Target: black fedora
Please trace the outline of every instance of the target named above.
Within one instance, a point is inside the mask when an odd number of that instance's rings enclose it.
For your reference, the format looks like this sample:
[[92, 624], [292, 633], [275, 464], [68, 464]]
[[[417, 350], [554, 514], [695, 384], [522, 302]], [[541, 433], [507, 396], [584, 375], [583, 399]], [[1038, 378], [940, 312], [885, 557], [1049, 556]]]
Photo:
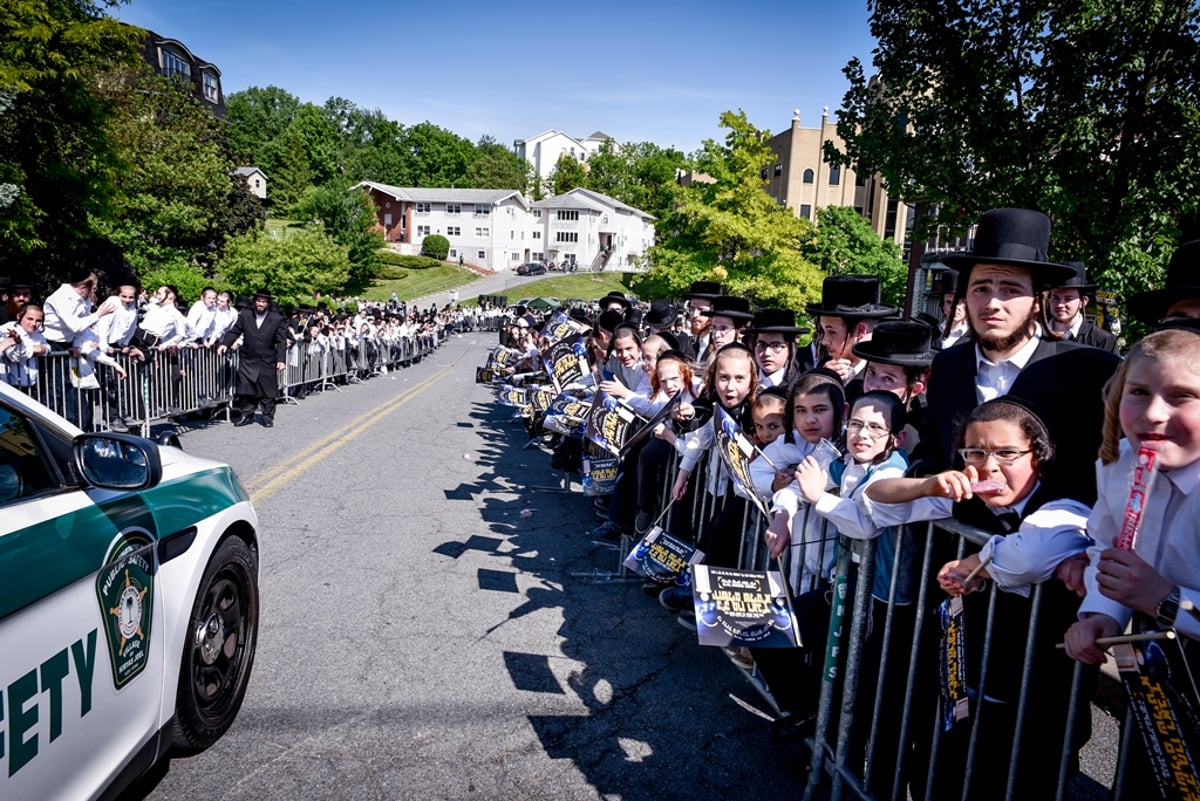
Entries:
[[614, 310], [609, 310], [601, 313], [596, 320], [595, 327], [597, 331], [605, 331], [611, 334], [616, 328], [624, 322], [624, 317], [621, 312]]
[[932, 281], [932, 292], [936, 294], [952, 294], [956, 293], [958, 272], [948, 268], [944, 268], [936, 273]]
[[680, 296], [685, 299], [698, 298], [711, 300], [716, 297], [722, 295], [723, 290], [719, 282], [708, 281], [695, 281], [690, 285], [689, 290]]
[[1074, 275], [1073, 269], [1049, 260], [1048, 254], [1051, 226], [1051, 218], [1039, 211], [1026, 209], [1002, 208], [987, 211], [980, 217], [976, 230], [972, 251], [968, 254], [947, 255], [941, 259], [946, 266], [958, 271], [960, 280], [966, 280], [971, 269], [978, 264], [992, 264], [1017, 267], [1029, 270], [1036, 284], [1043, 286], [1057, 286]]
[[1085, 263], [1079, 261], [1063, 262], [1063, 266], [1070, 268], [1073, 272], [1073, 276], [1062, 283], [1052, 284], [1051, 289], [1066, 288], [1076, 288], [1082, 296], [1094, 297], [1098, 285], [1088, 282]]
[[641, 310], [634, 306], [632, 306], [624, 312], [624, 322], [639, 327], [643, 324], [643, 314]]
[[811, 328], [796, 326], [795, 321], [795, 311], [788, 309], [763, 309], [755, 313], [751, 326], [746, 330], [746, 334], [771, 333], [778, 333], [793, 337], [800, 334], [809, 333]]
[[264, 298], [270, 302], [274, 300], [274, 299], [269, 290], [262, 288], [255, 292], [253, 296], [254, 299], [260, 298]]
[[821, 302], [817, 304], [809, 304], [804, 308], [807, 313], [816, 316], [832, 316], [850, 319], [872, 319], [890, 317], [898, 314], [898, 308], [881, 304], [881, 284], [879, 276], [860, 274], [828, 276], [823, 281]]
[[642, 317], [642, 323], [649, 328], [667, 328], [674, 324], [678, 316], [675, 306], [669, 299], [658, 299], [651, 302], [649, 311]]
[[603, 297], [599, 299], [598, 303], [602, 309], [609, 303], [619, 303], [623, 310], [630, 307], [629, 301], [624, 294], [616, 290], [613, 290]]
[[935, 354], [932, 344], [934, 329], [924, 322], [910, 321], [887, 321], [879, 324], [873, 331], [871, 339], [856, 343], [852, 348], [853, 354], [870, 362], [903, 366], [928, 366], [932, 361]]
[[1175, 302], [1200, 299], [1200, 240], [1194, 240], [1180, 246], [1173, 254], [1167, 268], [1165, 282], [1162, 288], [1134, 294], [1129, 299], [1127, 304], [1130, 315], [1151, 326], [1166, 317], [1168, 308]]
[[712, 298], [712, 308], [700, 312], [702, 316], [712, 317], [719, 316], [728, 317], [735, 320], [748, 321], [752, 320], [754, 316], [750, 309], [750, 301], [746, 298], [738, 296], [726, 296], [722, 295]]

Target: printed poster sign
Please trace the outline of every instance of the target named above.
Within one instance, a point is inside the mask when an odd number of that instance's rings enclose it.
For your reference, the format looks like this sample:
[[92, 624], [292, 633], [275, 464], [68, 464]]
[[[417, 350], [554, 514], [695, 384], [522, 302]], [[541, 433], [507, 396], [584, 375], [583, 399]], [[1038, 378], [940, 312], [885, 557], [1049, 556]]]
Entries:
[[543, 412], [547, 411], [558, 394], [552, 387], [538, 385], [527, 388], [527, 405], [531, 407], [534, 412]]
[[776, 571], [747, 571], [697, 564], [692, 567], [693, 576], [692, 589], [700, 644], [716, 646], [753, 646], [759, 648], [793, 648], [799, 645], [797, 626], [791, 611], [781, 575]]
[[617, 456], [622, 458], [631, 450], [640, 446], [650, 438], [655, 427], [661, 422], [665, 421], [673, 410], [678, 406], [682, 398], [682, 391], [674, 396], [657, 412], [651, 418], [647, 423], [631, 436], [627, 440]]
[[713, 422], [715, 437], [715, 449], [719, 455], [727, 473], [731, 478], [739, 495], [749, 498], [765, 518], [769, 520], [769, 510], [762, 498], [756, 493], [749, 471], [749, 465], [756, 451], [754, 447], [740, 430], [737, 422], [719, 404], [715, 404]]
[[584, 495], [591, 497], [611, 494], [615, 487], [618, 470], [618, 459], [614, 456], [607, 453], [597, 445], [590, 441], [585, 439], [581, 463], [581, 478]]
[[686, 586], [691, 582], [688, 567], [699, 562], [703, 557], [703, 552], [697, 550], [695, 546], [672, 536], [655, 524], [636, 544], [625, 560], [625, 566], [637, 573], [665, 586], [677, 585]]
[[956, 723], [969, 717], [969, 697], [967, 668], [964, 604], [962, 596], [953, 596], [944, 600], [937, 608], [942, 631], [939, 662], [940, 686], [943, 702], [943, 726], [945, 731], [951, 730]]
[[615, 456], [619, 456], [626, 441], [641, 423], [641, 419], [624, 403], [600, 390], [594, 399], [585, 434], [588, 439]]
[[552, 382], [560, 393], [566, 386], [578, 382], [586, 372], [586, 354], [582, 338], [578, 336], [573, 336], [554, 343], [543, 357]]

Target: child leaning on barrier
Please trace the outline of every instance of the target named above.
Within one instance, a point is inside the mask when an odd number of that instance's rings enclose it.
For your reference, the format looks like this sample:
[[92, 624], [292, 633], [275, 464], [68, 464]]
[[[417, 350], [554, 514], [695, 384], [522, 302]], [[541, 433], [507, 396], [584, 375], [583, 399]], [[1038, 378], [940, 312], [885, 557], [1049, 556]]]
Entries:
[[[1089, 549], [1086, 571], [1076, 564], [1062, 571], [1066, 581], [1086, 591], [1076, 621], [1065, 636], [1066, 653], [1087, 665], [1103, 663], [1105, 647], [1097, 639], [1121, 634], [1132, 619], [1135, 630], [1175, 630], [1192, 676], [1200, 671], [1200, 622], [1182, 602], [1200, 605], [1200, 541], [1197, 537], [1197, 522], [1200, 518], [1200, 333], [1186, 330], [1165, 330], [1150, 335], [1137, 344], [1119, 368], [1106, 392], [1104, 434], [1097, 471], [1099, 498], [1086, 524], [1097, 545]], [[1134, 467], [1141, 447], [1156, 452], [1159, 471], [1143, 504], [1143, 520], [1132, 550], [1115, 547], [1125, 514]], [[1140, 738], [1136, 734], [1123, 739], [1129, 746], [1124, 786], [1140, 787], [1157, 784]]]
[[[877, 482], [866, 491], [863, 507], [878, 525], [895, 525], [950, 517], [993, 534], [978, 553], [950, 560], [958, 543], [949, 538], [935, 542], [932, 568], [937, 569], [937, 582], [948, 594], [964, 596], [967, 685], [971, 694], [970, 718], [953, 724], [940, 743], [933, 798], [961, 798], [972, 720], [980, 727], [970, 797], [1004, 797], [1020, 703], [1029, 711], [1021, 738], [1015, 798], [1053, 797], [1064, 738], [1072, 673], [1071, 665], [1053, 648], [1064, 626], [1074, 616], [1078, 600], [1064, 584], [1053, 579], [1058, 565], [1091, 544], [1084, 530], [1087, 506], [1067, 498], [1042, 479], [1054, 451], [1047, 429], [1030, 407], [1010, 395], [978, 405], [967, 417], [958, 440], [963, 468], [924, 478], [900, 478]], [[915, 696], [928, 709], [935, 702], [937, 679], [934, 654], [941, 633], [937, 615], [932, 615], [922, 652], [929, 661], [920, 668]], [[912, 736], [916, 737], [916, 764], [921, 765], [928, 744], [922, 723], [915, 725]], [[1086, 699], [1072, 749], [1072, 757], [1087, 738]], [[1023, 699], [1021, 681], [1026, 657], [1032, 661], [1032, 680]], [[1002, 591], [993, 600], [978, 592], [990, 577]], [[1041, 604], [1035, 619], [1031, 586], [1042, 582]], [[1032, 620], [1037, 622], [1028, 656], [1026, 646]], [[989, 629], [989, 599], [995, 604]], [[990, 657], [983, 665], [985, 647]], [[980, 684], [986, 669], [986, 687]], [[923, 778], [923, 767], [914, 778]]]

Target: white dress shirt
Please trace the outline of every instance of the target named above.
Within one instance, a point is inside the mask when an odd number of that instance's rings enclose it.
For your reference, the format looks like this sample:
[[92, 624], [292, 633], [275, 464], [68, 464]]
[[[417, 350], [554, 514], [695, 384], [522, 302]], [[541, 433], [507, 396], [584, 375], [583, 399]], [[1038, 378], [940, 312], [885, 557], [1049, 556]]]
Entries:
[[116, 310], [112, 313], [99, 319], [96, 325], [96, 333], [100, 342], [108, 348], [118, 349], [128, 346], [137, 328], [137, 309], [135, 304], [126, 307], [117, 296], [112, 296], [107, 302]]
[[43, 302], [43, 332], [46, 339], [51, 342], [66, 343], [73, 341], [76, 335], [87, 329], [100, 319], [101, 314], [92, 311], [90, 301], [81, 297], [75, 287], [70, 284], [64, 283]]
[[984, 355], [979, 345], [975, 345], [977, 365], [976, 383], [977, 399], [981, 404], [990, 400], [1007, 395], [1017, 377], [1031, 359], [1041, 340], [1041, 328], [1039, 327], [1034, 336], [1010, 357], [997, 363], [990, 360]]

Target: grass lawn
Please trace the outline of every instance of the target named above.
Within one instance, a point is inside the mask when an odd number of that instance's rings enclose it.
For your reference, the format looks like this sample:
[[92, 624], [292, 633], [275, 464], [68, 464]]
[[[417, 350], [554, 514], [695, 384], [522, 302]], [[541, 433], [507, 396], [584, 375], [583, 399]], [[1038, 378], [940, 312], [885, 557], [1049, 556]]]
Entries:
[[505, 290], [510, 303], [520, 298], [545, 297], [555, 297], [563, 301], [572, 298], [587, 300], [597, 299], [613, 291], [626, 292], [633, 274], [613, 272], [590, 274], [575, 274], [545, 278]]
[[439, 266], [416, 270], [392, 266], [388, 269], [405, 274], [403, 279], [373, 280], [372, 286], [363, 293], [365, 299], [375, 301], [388, 301], [394, 290], [399, 298], [405, 301], [435, 293], [444, 292], [475, 280], [478, 275], [466, 269], [450, 264], [444, 264]]
[[275, 232], [277, 236], [282, 234], [286, 229], [301, 225], [300, 221], [277, 218], [269, 218], [264, 222], [264, 227], [267, 232]]

